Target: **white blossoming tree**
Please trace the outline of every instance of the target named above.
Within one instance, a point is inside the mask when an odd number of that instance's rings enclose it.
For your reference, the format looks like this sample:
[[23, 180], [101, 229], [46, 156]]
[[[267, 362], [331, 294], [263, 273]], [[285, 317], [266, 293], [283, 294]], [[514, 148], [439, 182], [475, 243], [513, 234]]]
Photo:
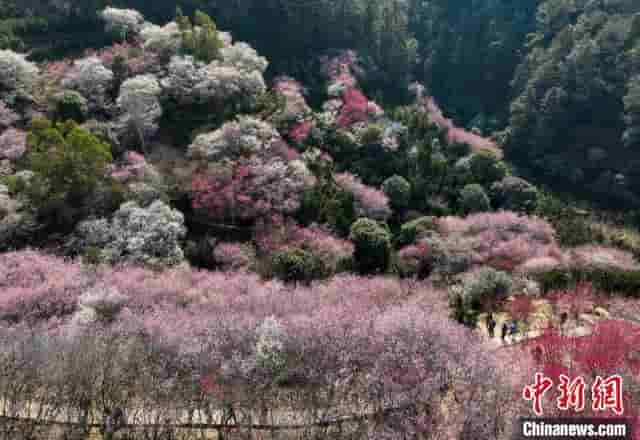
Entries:
[[146, 144], [145, 140], [149, 137], [154, 135], [158, 128], [157, 121], [162, 115], [162, 109], [159, 99], [162, 90], [158, 81], [154, 75], [147, 74], [134, 77], [127, 80], [122, 84], [117, 102], [118, 106], [126, 112], [123, 117], [127, 123], [135, 129], [144, 150]]
[[100, 58], [92, 56], [75, 62], [74, 67], [67, 77], [63, 81], [63, 86], [67, 88], [75, 90], [82, 94], [88, 101], [90, 111], [94, 111], [105, 107], [107, 102], [107, 94], [113, 84], [114, 76], [113, 72], [105, 66]]
[[207, 97], [196, 96], [194, 92], [196, 85], [204, 81], [206, 77], [203, 63], [197, 61], [191, 56], [173, 56], [167, 68], [167, 76], [162, 79], [162, 85], [168, 95], [179, 104], [184, 105], [190, 105], [207, 99]]
[[101, 219], [82, 222], [78, 225], [76, 233], [79, 242], [85, 249], [92, 248], [99, 250], [99, 259], [110, 262], [124, 261], [155, 266], [170, 266], [182, 263], [184, 259], [184, 255], [179, 243], [186, 233], [183, 214], [173, 209], [158, 199], [147, 208], [142, 208], [135, 202], [129, 202], [122, 204], [111, 221]]
[[203, 103], [214, 102], [225, 104], [231, 102], [239, 106], [254, 106], [259, 95], [266, 91], [266, 86], [263, 75], [268, 64], [265, 58], [258, 56], [255, 50], [245, 43], [237, 43], [232, 46], [221, 48], [221, 59], [215, 60], [209, 64], [205, 64], [189, 56], [184, 57], [178, 56], [173, 57], [168, 67], [168, 74], [162, 83], [168, 94], [177, 102], [183, 104]]
[[272, 126], [265, 122], [250, 116], [241, 116], [235, 121], [226, 123], [219, 129], [212, 132], [199, 135], [189, 147], [188, 152], [189, 156], [195, 159], [203, 159], [209, 161], [217, 161], [223, 159], [234, 159], [240, 156], [246, 156], [263, 152], [271, 148], [272, 144], [281, 137]]
[[129, 298], [114, 288], [107, 286], [96, 286], [82, 294], [78, 299], [78, 309], [72, 319], [72, 324], [79, 325], [93, 325], [100, 322], [105, 323], [112, 322], [126, 305]]
[[101, 12], [101, 16], [106, 24], [106, 29], [109, 31], [118, 32], [122, 33], [125, 38], [130, 35], [137, 35], [143, 27], [144, 23], [144, 16], [139, 12], [132, 9], [123, 9], [108, 7]]
[[255, 331], [257, 339], [253, 355], [244, 366], [245, 373], [249, 374], [258, 370], [265, 374], [278, 374], [286, 366], [285, 349], [285, 342], [286, 334], [280, 322], [273, 316], [264, 319], [262, 323], [257, 327]]
[[259, 55], [256, 50], [246, 43], [242, 42], [238, 42], [234, 44], [226, 47], [224, 47], [219, 51], [222, 59], [222, 64], [234, 67], [239, 70], [247, 72], [252, 72], [256, 71], [262, 74], [265, 72], [268, 66], [268, 62], [266, 58]]
[[146, 22], [140, 32], [140, 37], [143, 41], [144, 49], [159, 53], [175, 55], [179, 50], [181, 46], [181, 32], [176, 22], [169, 22], [164, 26], [160, 26]]
[[9, 101], [17, 96], [23, 95], [30, 95], [36, 82], [39, 72], [37, 66], [27, 60], [25, 55], [16, 53], [10, 50], [0, 50], [0, 96], [3, 96], [3, 100]]

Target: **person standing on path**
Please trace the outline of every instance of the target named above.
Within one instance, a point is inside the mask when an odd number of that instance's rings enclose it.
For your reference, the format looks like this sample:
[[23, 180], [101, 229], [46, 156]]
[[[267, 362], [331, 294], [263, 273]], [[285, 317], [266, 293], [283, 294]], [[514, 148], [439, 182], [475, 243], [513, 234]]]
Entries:
[[490, 338], [494, 338], [495, 328], [497, 324], [491, 312], [488, 316], [487, 319], [487, 328], [489, 335]]

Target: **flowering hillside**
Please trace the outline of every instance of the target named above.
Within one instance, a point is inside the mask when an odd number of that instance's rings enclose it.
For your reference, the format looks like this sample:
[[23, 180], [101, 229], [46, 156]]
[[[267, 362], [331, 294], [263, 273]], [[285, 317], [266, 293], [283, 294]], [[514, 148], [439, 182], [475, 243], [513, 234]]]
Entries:
[[[40, 61], [30, 54], [0, 48], [0, 425], [16, 438], [88, 438], [99, 431], [103, 438], [207, 438], [212, 434], [280, 437], [281, 430], [300, 431], [301, 438], [401, 439], [510, 439], [530, 407], [520, 393], [539, 369], [555, 377], [568, 367], [560, 349], [572, 354], [572, 374], [621, 371], [630, 388], [623, 397], [633, 419], [640, 400], [636, 390], [637, 361], [630, 353], [639, 340], [640, 244], [615, 226], [595, 228], [595, 211], [574, 209], [524, 178], [504, 159], [499, 142], [449, 120], [423, 84], [412, 82], [419, 49], [417, 41], [393, 40], [387, 9], [376, 11], [376, 1], [366, 8], [370, 15], [382, 14], [371, 31], [380, 41], [315, 52], [310, 63], [274, 64], [250, 44], [217, 26], [230, 19], [184, 8], [169, 22], [153, 23], [142, 12], [116, 4], [93, 12], [109, 42], [62, 59]], [[379, 92], [380, 83], [397, 90], [397, 101]]]

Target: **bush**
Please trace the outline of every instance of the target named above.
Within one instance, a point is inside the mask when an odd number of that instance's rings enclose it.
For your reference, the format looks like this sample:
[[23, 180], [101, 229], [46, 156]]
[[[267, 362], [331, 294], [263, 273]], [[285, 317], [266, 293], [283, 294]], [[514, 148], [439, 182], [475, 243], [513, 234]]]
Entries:
[[407, 245], [415, 242], [418, 238], [431, 231], [437, 231], [437, 227], [436, 218], [431, 216], [424, 216], [403, 224], [401, 227], [399, 234], [396, 239], [396, 244], [399, 246]]
[[468, 214], [478, 212], [490, 211], [490, 201], [483, 187], [478, 184], [470, 184], [463, 187], [459, 194], [459, 208], [464, 214]]
[[298, 248], [289, 248], [274, 254], [272, 261], [272, 265], [274, 276], [286, 282], [304, 282], [308, 283], [314, 279], [320, 278], [321, 272], [321, 264], [315, 256], [311, 252]]
[[491, 187], [491, 194], [493, 203], [496, 208], [513, 211], [530, 212], [535, 210], [538, 197], [538, 192], [535, 186], [523, 179], [512, 176], [507, 176], [499, 182], [494, 183]]
[[376, 145], [381, 143], [384, 135], [384, 131], [382, 126], [378, 124], [369, 124], [366, 128], [361, 135], [360, 140], [363, 145]]
[[85, 121], [88, 113], [88, 101], [79, 93], [72, 90], [65, 90], [53, 96], [54, 116], [54, 120], [63, 122], [68, 120], [72, 120], [80, 123]]
[[507, 172], [505, 164], [498, 159], [493, 153], [486, 151], [482, 151], [471, 156], [469, 166], [474, 182], [487, 186], [497, 181], [501, 180], [506, 176]]
[[467, 274], [460, 286], [452, 292], [452, 303], [454, 315], [457, 320], [468, 325], [475, 325], [478, 313], [480, 312], [485, 304], [504, 300], [512, 287], [513, 281], [511, 277], [505, 272], [498, 271], [492, 268], [485, 267], [478, 270], [478, 271]]
[[609, 270], [599, 269], [586, 270], [582, 269], [563, 269], [561, 268], [535, 274], [533, 277], [540, 285], [542, 293], [546, 293], [558, 290], [566, 290], [581, 282], [587, 282], [592, 284], [597, 290], [607, 293], [618, 293], [638, 298], [640, 295], [640, 270], [627, 271], [616, 269]]
[[366, 218], [361, 218], [352, 224], [349, 238], [354, 243], [355, 247], [354, 259], [357, 269], [362, 273], [368, 273], [383, 272], [389, 267], [391, 252], [391, 235], [387, 229], [374, 220]]
[[446, 150], [448, 154], [454, 158], [459, 159], [465, 157], [471, 153], [471, 148], [469, 144], [463, 143], [453, 142], [448, 145]]
[[388, 198], [393, 209], [398, 210], [404, 209], [408, 207], [411, 199], [411, 184], [402, 176], [395, 175], [385, 180], [382, 186], [383, 191]]
[[223, 47], [223, 43], [219, 36], [217, 28], [212, 19], [206, 14], [197, 10], [194, 19], [194, 24], [192, 25], [191, 20], [179, 13], [176, 20], [182, 34], [182, 47], [185, 53], [192, 55], [197, 59], [202, 61], [208, 63], [219, 57], [220, 51]]
[[189, 240], [185, 243], [184, 254], [188, 262], [193, 266], [201, 268], [214, 269], [217, 263], [215, 255], [215, 250], [218, 243], [214, 237], [209, 236], [205, 236], [195, 240]]
[[435, 196], [429, 197], [425, 200], [425, 208], [428, 213], [434, 216], [438, 216], [439, 217], [451, 215], [452, 211], [447, 200], [440, 196]]
[[357, 217], [354, 202], [354, 198], [352, 194], [329, 184], [322, 184], [306, 191], [302, 194], [300, 208], [296, 214], [296, 218], [301, 224], [306, 225], [316, 222], [327, 225], [338, 233], [343, 236], [347, 236], [351, 226]]
[[62, 123], [53, 123], [47, 120], [35, 120], [28, 136], [28, 148], [24, 158], [25, 165], [33, 174], [24, 188], [24, 192], [35, 209], [49, 224], [57, 222], [61, 225], [73, 225], [77, 219], [91, 209], [91, 197], [97, 188], [108, 180], [106, 176], [107, 166], [112, 159], [109, 145], [72, 122]]

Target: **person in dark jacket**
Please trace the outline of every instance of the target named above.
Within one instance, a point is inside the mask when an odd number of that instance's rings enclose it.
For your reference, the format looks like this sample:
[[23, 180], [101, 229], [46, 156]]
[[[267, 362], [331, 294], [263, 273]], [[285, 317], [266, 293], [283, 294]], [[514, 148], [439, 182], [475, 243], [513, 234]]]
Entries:
[[487, 318], [487, 329], [490, 337], [493, 338], [494, 336], [495, 328], [497, 324], [492, 314], [490, 313]]

